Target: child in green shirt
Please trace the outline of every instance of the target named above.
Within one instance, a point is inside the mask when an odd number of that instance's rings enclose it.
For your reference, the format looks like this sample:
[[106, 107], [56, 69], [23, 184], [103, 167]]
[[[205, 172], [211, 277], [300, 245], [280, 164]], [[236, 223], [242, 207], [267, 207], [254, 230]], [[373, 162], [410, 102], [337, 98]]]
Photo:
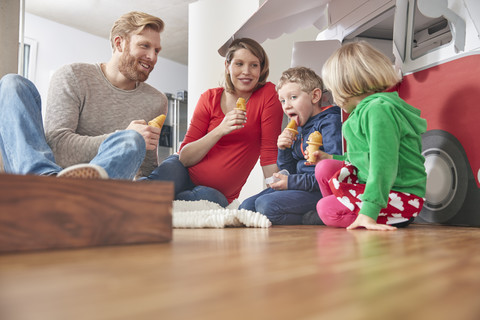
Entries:
[[397, 226], [407, 226], [420, 211], [423, 205], [426, 185], [426, 175], [422, 153], [421, 135], [426, 129], [426, 121], [420, 117], [420, 111], [409, 105], [394, 92], [383, 92], [400, 81], [389, 59], [366, 42], [361, 41], [344, 45], [328, 59], [323, 69], [323, 78], [335, 101], [349, 116], [343, 125], [342, 131], [346, 141], [347, 151], [343, 156], [327, 154], [321, 151], [315, 152], [317, 163], [315, 173], [323, 198], [317, 203], [317, 211], [321, 220], [327, 225], [352, 229], [360, 227], [375, 230], [395, 230]]

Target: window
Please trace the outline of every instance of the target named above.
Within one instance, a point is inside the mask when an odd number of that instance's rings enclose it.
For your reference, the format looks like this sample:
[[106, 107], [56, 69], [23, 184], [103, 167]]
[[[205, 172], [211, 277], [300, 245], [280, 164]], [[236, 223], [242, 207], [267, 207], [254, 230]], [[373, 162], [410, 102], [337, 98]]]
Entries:
[[[19, 67], [19, 74], [32, 81], [34, 81], [35, 76], [36, 64], [37, 45], [37, 41], [29, 38], [24, 38], [23, 51], [24, 49], [23, 63]], [[19, 60], [20, 62], [20, 57]]]

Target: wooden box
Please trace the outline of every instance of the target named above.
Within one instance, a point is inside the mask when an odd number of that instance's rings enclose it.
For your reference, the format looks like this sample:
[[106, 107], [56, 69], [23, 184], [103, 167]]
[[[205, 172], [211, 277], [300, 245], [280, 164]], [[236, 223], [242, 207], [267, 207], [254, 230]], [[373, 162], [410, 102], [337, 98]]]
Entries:
[[0, 253], [32, 250], [74, 248], [96, 246], [164, 242], [172, 240], [172, 218], [173, 182], [135, 182], [116, 180], [99, 180], [62, 178], [42, 176], [0, 174]]

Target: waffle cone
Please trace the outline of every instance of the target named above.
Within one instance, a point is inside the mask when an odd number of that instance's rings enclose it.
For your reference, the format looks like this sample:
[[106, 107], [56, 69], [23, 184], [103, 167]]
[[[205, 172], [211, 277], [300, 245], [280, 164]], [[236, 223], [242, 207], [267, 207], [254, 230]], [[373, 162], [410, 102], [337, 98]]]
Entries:
[[246, 112], [247, 111], [246, 106], [246, 102], [244, 98], [238, 98], [237, 102], [236, 103], [236, 107], [235, 109], [241, 110]]
[[163, 114], [159, 116], [148, 122], [148, 125], [151, 126], [156, 127], [160, 129], [162, 128], [166, 118], [166, 115]]

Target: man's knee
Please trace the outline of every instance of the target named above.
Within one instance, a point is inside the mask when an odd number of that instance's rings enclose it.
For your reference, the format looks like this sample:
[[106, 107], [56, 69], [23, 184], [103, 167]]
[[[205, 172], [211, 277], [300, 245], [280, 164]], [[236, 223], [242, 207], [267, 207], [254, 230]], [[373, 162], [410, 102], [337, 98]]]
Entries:
[[3, 93], [8, 93], [29, 90], [35, 91], [36, 94], [38, 92], [32, 82], [25, 78], [17, 74], [7, 74], [0, 79], [0, 91], [3, 95]]
[[116, 152], [118, 153], [120, 149], [123, 158], [129, 158], [142, 161], [146, 154], [146, 145], [142, 135], [137, 132], [133, 130], [123, 130], [115, 132], [111, 135], [101, 144], [99, 149], [99, 153], [106, 152]]
[[23, 83], [24, 83], [25, 78], [17, 74], [7, 74], [0, 79], [0, 83], [2, 87], [14, 88]]
[[125, 151], [129, 152], [127, 151], [137, 152], [146, 150], [146, 144], [144, 139], [142, 135], [136, 131], [134, 130], [123, 130], [116, 133], [120, 135], [117, 137], [121, 139], [121, 144], [125, 147]]

